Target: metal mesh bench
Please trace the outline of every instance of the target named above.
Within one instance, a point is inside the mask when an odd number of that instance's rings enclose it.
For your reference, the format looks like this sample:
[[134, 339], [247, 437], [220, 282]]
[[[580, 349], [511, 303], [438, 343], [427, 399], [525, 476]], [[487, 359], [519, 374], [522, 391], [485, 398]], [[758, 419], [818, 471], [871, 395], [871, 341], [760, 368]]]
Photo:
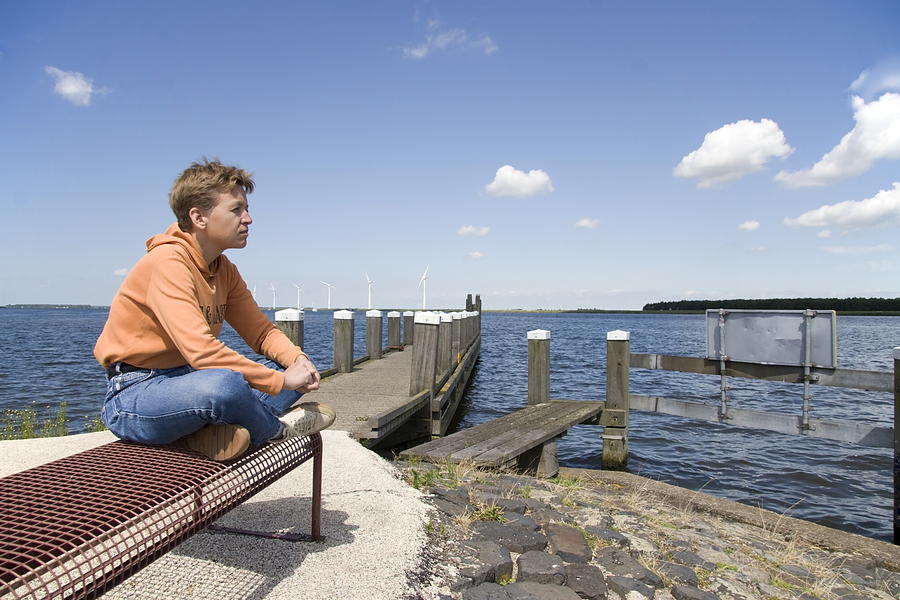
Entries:
[[275, 534], [220, 528], [230, 531], [296, 540], [320, 540], [322, 444], [320, 433], [262, 447], [229, 464], [214, 462], [189, 450], [116, 441], [0, 479], [0, 599], [96, 598], [296, 467], [313, 457], [313, 485], [310, 535]]

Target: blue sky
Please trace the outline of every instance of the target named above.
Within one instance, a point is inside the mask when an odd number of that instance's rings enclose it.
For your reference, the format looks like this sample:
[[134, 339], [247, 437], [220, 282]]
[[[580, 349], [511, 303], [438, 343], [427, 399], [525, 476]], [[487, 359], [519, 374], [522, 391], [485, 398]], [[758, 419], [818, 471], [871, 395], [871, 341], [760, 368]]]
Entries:
[[293, 305], [299, 283], [304, 305], [326, 305], [325, 281], [334, 284], [334, 307], [366, 307], [368, 272], [378, 308], [414, 307], [422, 302], [418, 284], [427, 265], [428, 307], [460, 306], [467, 292], [482, 293], [485, 308], [638, 308], [647, 302], [672, 299], [795, 296], [900, 296], [900, 35], [900, 4], [894, 1], [546, 2], [18, 2], [0, 0], [0, 199], [7, 227], [0, 239], [0, 304], [35, 302], [108, 304], [128, 268], [144, 253], [144, 241], [173, 221], [166, 193], [181, 169], [205, 155], [253, 170], [258, 188], [249, 198], [253, 223], [248, 248], [229, 253], [266, 307], [275, 282], [278, 305]]

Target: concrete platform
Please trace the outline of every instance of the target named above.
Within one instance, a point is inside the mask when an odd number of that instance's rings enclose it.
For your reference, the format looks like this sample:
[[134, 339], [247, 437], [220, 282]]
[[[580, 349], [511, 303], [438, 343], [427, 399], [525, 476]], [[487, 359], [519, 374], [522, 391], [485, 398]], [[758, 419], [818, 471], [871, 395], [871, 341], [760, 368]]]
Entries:
[[[104, 596], [111, 599], [175, 598], [193, 600], [364, 598], [368, 600], [391, 600], [416, 595], [412, 588], [421, 569], [426, 540], [424, 528], [429, 510], [418, 491], [404, 483], [395, 467], [355, 441], [344, 431], [328, 430], [323, 433], [324, 451], [322, 530], [324, 543], [289, 542], [226, 534], [199, 533]], [[219, 520], [219, 524], [253, 529], [303, 531], [309, 524], [312, 461], [298, 468]], [[0, 477], [114, 440], [108, 432], [53, 438], [0, 441]]]

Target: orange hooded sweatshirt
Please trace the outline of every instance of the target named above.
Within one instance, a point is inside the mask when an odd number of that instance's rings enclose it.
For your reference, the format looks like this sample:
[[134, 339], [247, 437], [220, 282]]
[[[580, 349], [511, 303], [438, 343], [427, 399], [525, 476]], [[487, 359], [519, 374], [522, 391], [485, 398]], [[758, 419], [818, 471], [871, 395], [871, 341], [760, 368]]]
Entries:
[[147, 254], [140, 259], [126, 277], [112, 302], [108, 319], [94, 347], [94, 355], [103, 367], [119, 361], [143, 368], [160, 369], [189, 365], [197, 369], [224, 368], [242, 373], [252, 387], [270, 394], [280, 393], [284, 383], [283, 374], [249, 359], [229, 348], [218, 338], [224, 321], [228, 322], [253, 350], [285, 366], [293, 364], [302, 353], [259, 309], [235, 265], [222, 254], [207, 266], [199, 248], [191, 236], [172, 224], [164, 234], [156, 235], [147, 241]]

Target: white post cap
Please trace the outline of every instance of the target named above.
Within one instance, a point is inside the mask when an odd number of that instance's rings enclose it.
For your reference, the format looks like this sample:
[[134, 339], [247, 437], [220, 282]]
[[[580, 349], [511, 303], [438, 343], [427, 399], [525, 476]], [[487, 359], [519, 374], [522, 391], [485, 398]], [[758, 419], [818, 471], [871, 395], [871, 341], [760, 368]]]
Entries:
[[349, 310], [339, 310], [334, 312], [333, 318], [336, 320], [341, 319], [352, 320], [354, 316], [353, 312]]
[[297, 321], [304, 321], [304, 312], [300, 310], [291, 308], [280, 310], [275, 312], [275, 321], [286, 321], [290, 322]]
[[366, 313], [366, 317], [382, 317], [382, 311], [373, 309], [374, 310], [368, 310]]
[[477, 316], [479, 315], [479, 311], [473, 311], [472, 314], [472, 316]]
[[441, 322], [452, 322], [452, 315], [451, 313], [441, 312], [440, 314], [439, 312]]
[[893, 358], [896, 360], [900, 360], [900, 347], [895, 347], [893, 350]]
[[439, 325], [440, 321], [440, 317], [437, 313], [428, 311], [417, 311], [415, 314], [414, 321], [416, 324], [423, 323], [421, 324]]
[[527, 340], [551, 340], [551, 333], [549, 330], [536, 329], [527, 332]]
[[391, 311], [387, 313], [388, 318], [399, 318], [401, 315], [401, 313], [397, 311]]
[[615, 330], [607, 333], [607, 341], [626, 341], [630, 340], [630, 332], [626, 331], [619, 330]]
[[453, 320], [460, 320], [462, 317], [462, 313], [458, 311], [456, 312], [454, 312], [450, 313]]
[[403, 316], [413, 316], [414, 314], [414, 312], [412, 311], [404, 311], [403, 314]]

